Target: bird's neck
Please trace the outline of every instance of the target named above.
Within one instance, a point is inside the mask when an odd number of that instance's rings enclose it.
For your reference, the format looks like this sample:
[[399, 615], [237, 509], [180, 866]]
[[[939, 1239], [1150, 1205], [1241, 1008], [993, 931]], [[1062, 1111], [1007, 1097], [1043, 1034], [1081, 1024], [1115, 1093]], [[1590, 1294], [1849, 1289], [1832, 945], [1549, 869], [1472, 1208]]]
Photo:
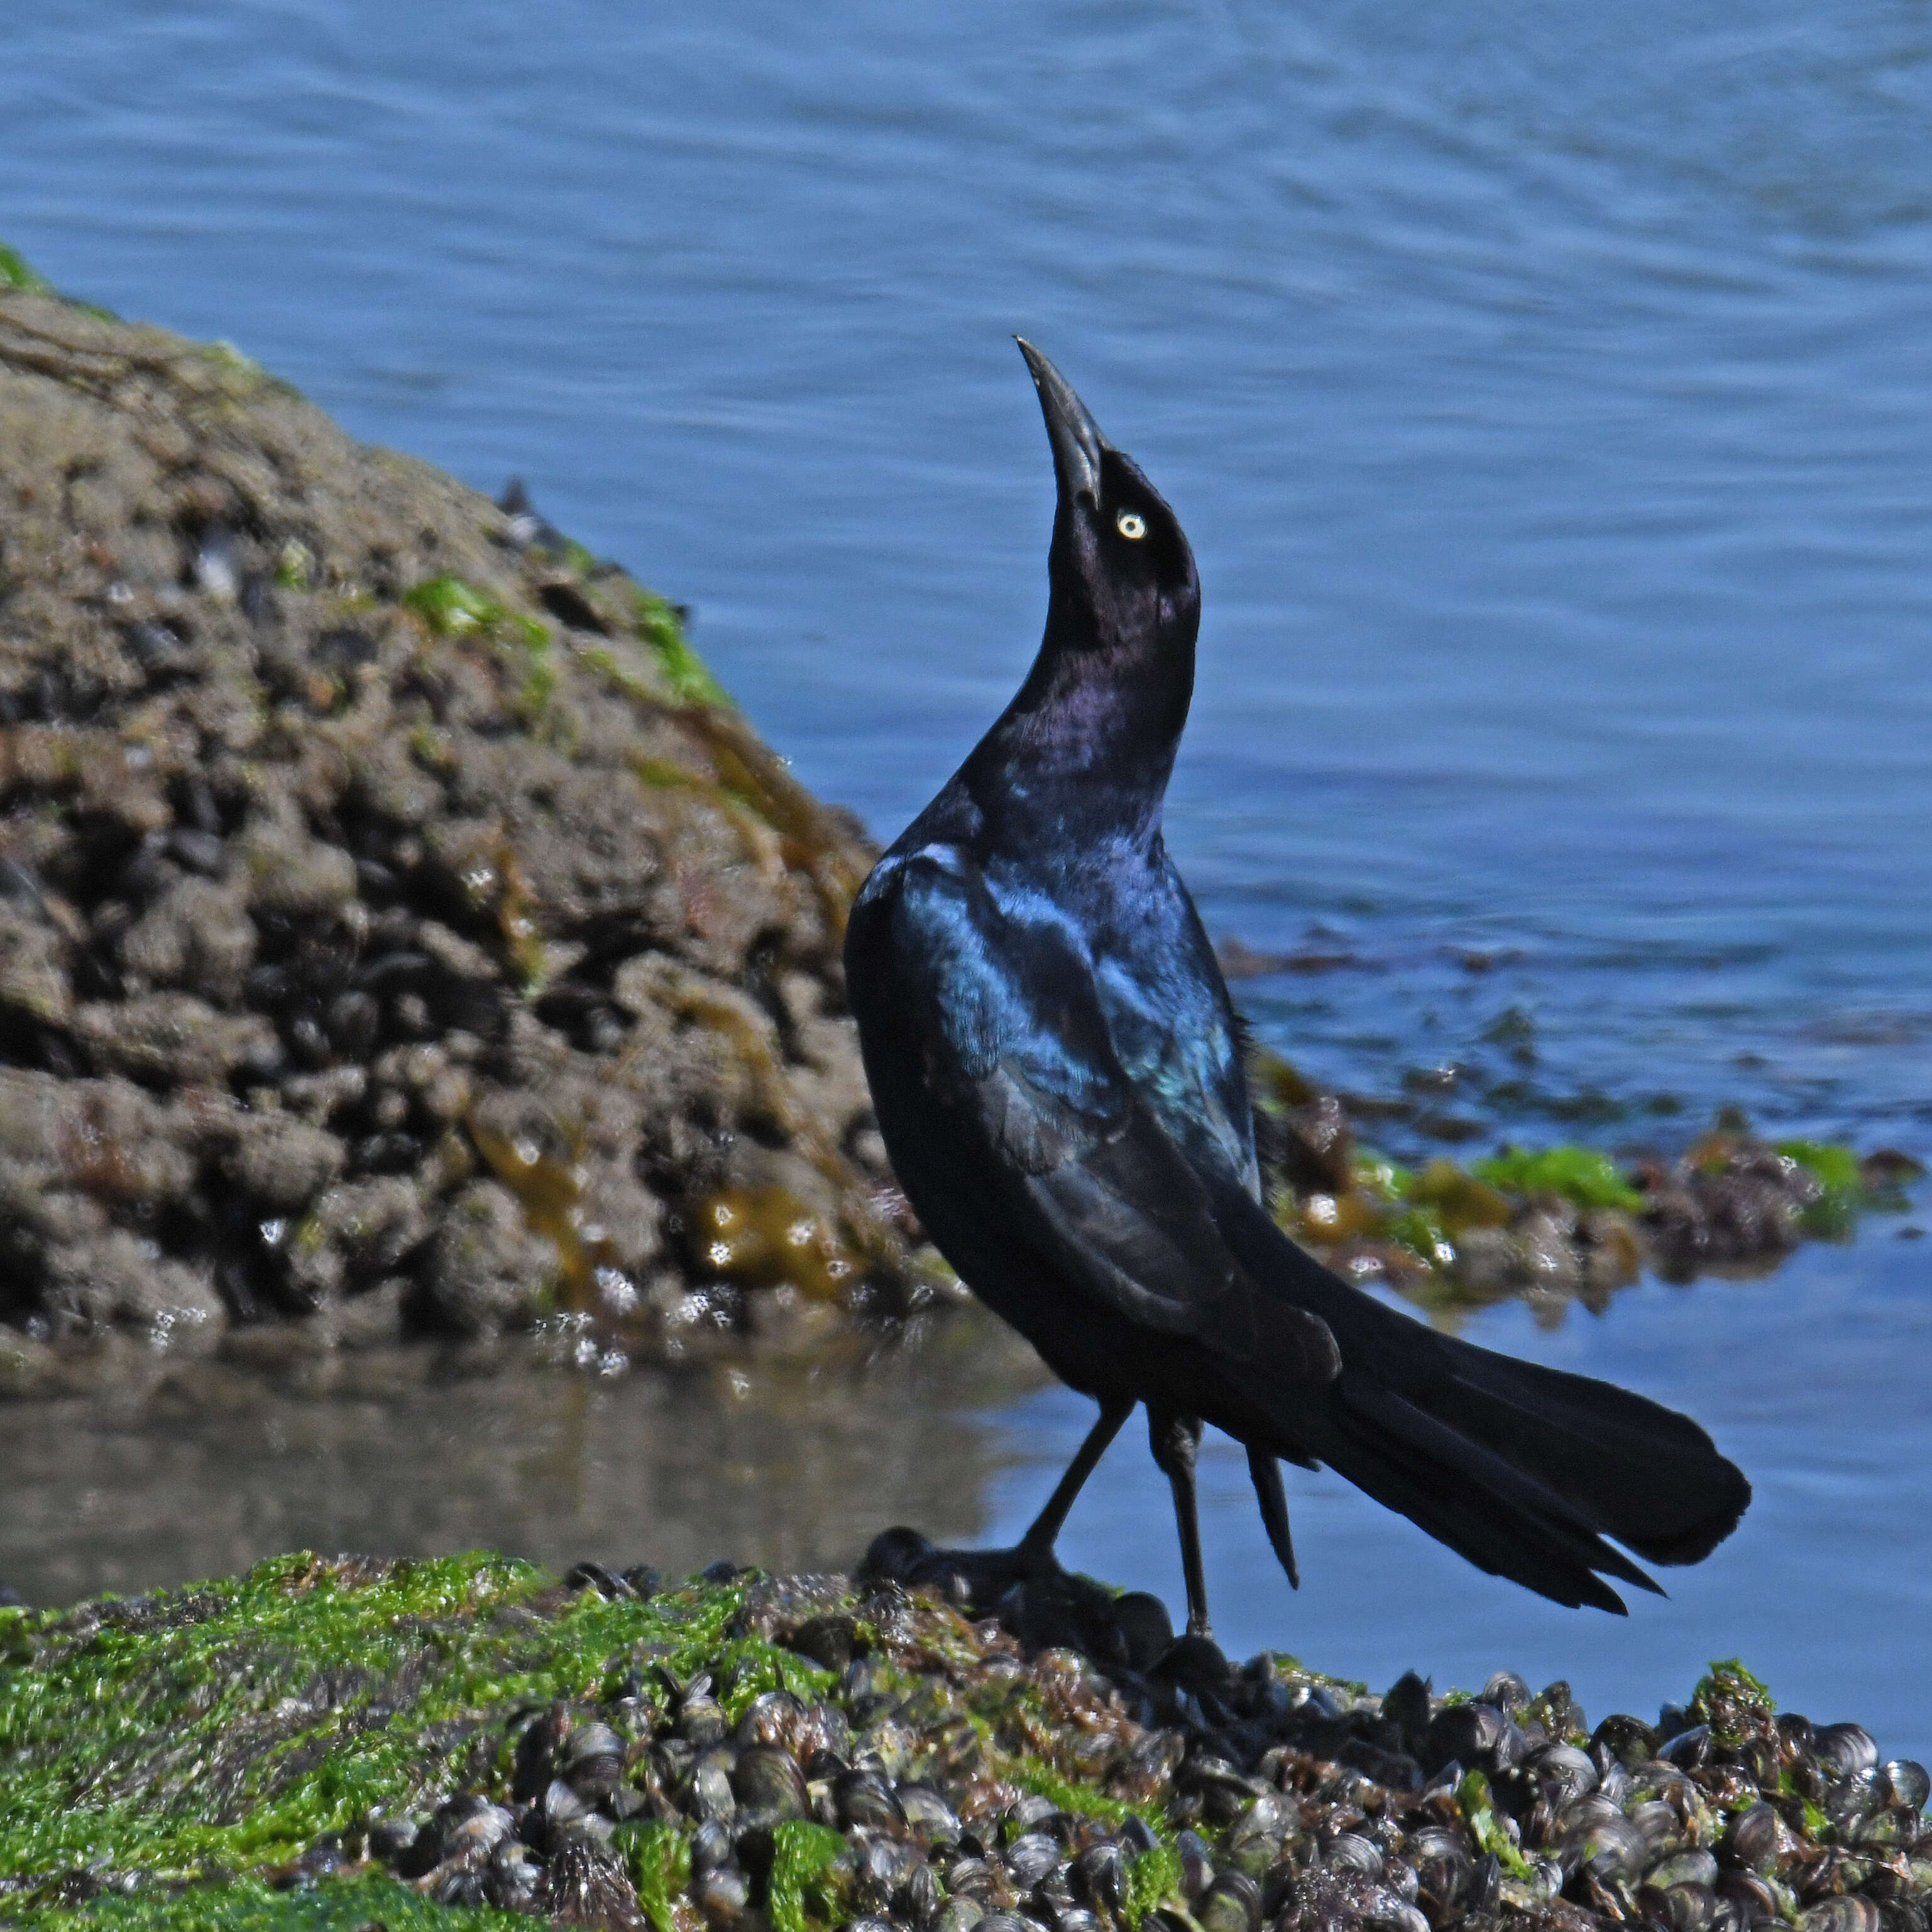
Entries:
[[1150, 852], [1160, 838], [1165, 793], [1191, 698], [1195, 660], [1191, 625], [1184, 636], [1108, 638], [1058, 609], [1050, 609], [1046, 639], [1026, 680], [1003, 715], [969, 758], [964, 776], [987, 820], [1030, 844], [1045, 836], [1064, 850], [1082, 843], [1130, 845]]

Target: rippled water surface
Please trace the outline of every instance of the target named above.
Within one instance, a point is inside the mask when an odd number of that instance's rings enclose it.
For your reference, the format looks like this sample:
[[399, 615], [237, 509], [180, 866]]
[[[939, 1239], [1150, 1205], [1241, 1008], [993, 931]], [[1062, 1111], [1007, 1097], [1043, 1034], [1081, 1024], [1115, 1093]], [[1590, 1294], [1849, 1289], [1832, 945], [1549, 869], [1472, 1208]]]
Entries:
[[[1932, 14], [1906, 4], [1694, 4], [1672, 10], [1373, 4], [668, 8], [86, 2], [0, 17], [0, 233], [63, 287], [198, 335], [229, 337], [369, 437], [418, 451], [488, 489], [520, 472], [554, 520], [698, 608], [700, 644], [809, 783], [895, 832], [1004, 700], [1038, 635], [1051, 470], [1011, 330], [1040, 340], [1176, 505], [1199, 553], [1207, 597], [1199, 696], [1170, 812], [1170, 839], [1216, 932], [1319, 966], [1241, 983], [1264, 1036], [1328, 1078], [1377, 1093], [1419, 1082], [1486, 1136], [1682, 1138], [1723, 1102], [1787, 1129], [1932, 1144]], [[1812, 1251], [1771, 1284], [1644, 1289], [1549, 1336], [1502, 1310], [1480, 1333], [1634, 1382], [1698, 1410], [1759, 1480], [1760, 1502], [1732, 1546], [1610, 1635], [1476, 1577], [1322, 1480], [1298, 1491], [1309, 1587], [1284, 1609], [1230, 1463], [1210, 1510], [1225, 1623], [1374, 1678], [1414, 1660], [1467, 1682], [1499, 1660], [1572, 1672], [1586, 1643], [1633, 1702], [1683, 1690], [1705, 1655], [1738, 1648], [1833, 1716], [1899, 1712], [1932, 1751], [1932, 1703], [1893, 1688], [1924, 1628], [1924, 1251], [1882, 1222], [1852, 1249]], [[1082, 1418], [1052, 1394], [969, 1414], [993, 1462], [962, 1460], [1000, 1523], [1019, 1521]], [[1080, 1557], [1111, 1574], [1168, 1576], [1168, 1532], [1144, 1453], [1120, 1446], [1074, 1532]]]

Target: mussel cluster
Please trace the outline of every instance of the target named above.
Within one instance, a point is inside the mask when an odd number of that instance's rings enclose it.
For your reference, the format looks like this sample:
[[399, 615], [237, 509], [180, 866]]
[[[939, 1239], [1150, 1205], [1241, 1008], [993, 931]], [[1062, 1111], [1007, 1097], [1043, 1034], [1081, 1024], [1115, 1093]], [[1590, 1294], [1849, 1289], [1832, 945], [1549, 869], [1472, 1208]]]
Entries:
[[[1512, 1919], [1571, 1932], [1603, 1924], [1641, 1924], [1659, 1932], [1925, 1932], [1932, 1882], [1924, 1768], [1881, 1756], [1863, 1728], [1778, 1714], [1747, 1674], [1715, 1666], [1688, 1710], [1666, 1706], [1658, 1725], [1612, 1716], [1590, 1732], [1565, 1684], [1534, 1696], [1520, 1678], [1499, 1672], [1473, 1701], [1438, 1698], [1413, 1674], [1377, 1696], [1263, 1654], [1236, 1666], [1202, 1640], [1154, 1643], [1144, 1601], [1126, 1599], [1122, 1628], [1091, 1652], [1027, 1642], [1014, 1626], [1072, 1618], [1105, 1639], [1093, 1586], [1045, 1584], [1045, 1608], [1010, 1588], [996, 1616], [874, 1576], [868, 1582], [793, 1578], [756, 1582], [712, 1669], [682, 1678], [641, 1655], [608, 1701], [526, 1714], [496, 1757], [511, 1768], [424, 1817], [370, 1820], [365, 1851], [436, 1899], [544, 1914], [567, 1922], [680, 1932], [800, 1932], [808, 1923], [922, 1932], [1108, 1932], [1151, 1922], [1160, 1932], [1300, 1932], [1367, 1925], [1409, 1932]], [[779, 1643], [812, 1667], [790, 1689], [739, 1671], [731, 1636]], [[655, 1589], [655, 1576], [582, 1565], [569, 1581], [612, 1595]]]

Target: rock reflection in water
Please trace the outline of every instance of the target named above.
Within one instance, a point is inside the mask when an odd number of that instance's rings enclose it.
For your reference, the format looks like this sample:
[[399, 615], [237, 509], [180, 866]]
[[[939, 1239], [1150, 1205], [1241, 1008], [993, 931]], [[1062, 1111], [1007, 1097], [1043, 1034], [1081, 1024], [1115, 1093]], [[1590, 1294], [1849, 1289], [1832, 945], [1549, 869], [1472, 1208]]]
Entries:
[[130, 1592], [234, 1570], [287, 1549], [430, 1555], [484, 1544], [560, 1568], [584, 1558], [686, 1573], [721, 1557], [786, 1570], [851, 1564], [882, 1522], [906, 1520], [962, 1540], [980, 1534], [1004, 1440], [988, 1413], [1043, 1378], [1036, 1361], [976, 1316], [936, 1346], [834, 1370], [756, 1364], [670, 1380], [643, 1372], [608, 1383], [536, 1370], [422, 1388], [396, 1401], [303, 1400], [236, 1382], [225, 1409], [188, 1415], [121, 1413], [70, 1402], [0, 1405], [0, 1466], [8, 1472], [0, 1517], [0, 1580], [32, 1604], [65, 1603], [101, 1590]]

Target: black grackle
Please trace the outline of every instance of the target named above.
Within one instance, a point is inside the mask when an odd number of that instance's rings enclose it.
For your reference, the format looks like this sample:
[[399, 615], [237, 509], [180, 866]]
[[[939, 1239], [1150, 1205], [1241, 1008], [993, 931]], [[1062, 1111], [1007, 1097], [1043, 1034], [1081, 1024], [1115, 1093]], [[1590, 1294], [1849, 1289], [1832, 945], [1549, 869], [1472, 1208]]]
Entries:
[[1658, 1565], [1698, 1562], [1736, 1526], [1750, 1496], [1746, 1480], [1691, 1420], [1612, 1385], [1508, 1358], [1439, 1334], [1343, 1281], [1295, 1246], [1262, 1208], [1240, 1027], [1198, 915], [1162, 843], [1162, 800], [1192, 695], [1200, 592], [1191, 550], [1172, 512], [1045, 357], [1022, 341], [1045, 414], [1058, 482], [1044, 641], [1020, 690], [962, 766], [880, 861], [857, 898], [845, 946], [848, 985], [880, 1126], [902, 1184], [934, 1240], [976, 1293], [1027, 1337], [1063, 1380], [1099, 1401], [1100, 1418], [1040, 1516], [1005, 1563], [1017, 1578], [1054, 1572], [1053, 1544], [1076, 1495], [1136, 1402], [1147, 1406], [1154, 1454], [1173, 1486], [1193, 1635], [1210, 1628], [1196, 1516], [1193, 1459], [1204, 1419], [1244, 1443], [1267, 1533], [1292, 1582], [1298, 1580], [1278, 1459], [1333, 1468], [1478, 1565], [1565, 1604], [1624, 1609], [1604, 1577], [1658, 1588], [1608, 1538]]

